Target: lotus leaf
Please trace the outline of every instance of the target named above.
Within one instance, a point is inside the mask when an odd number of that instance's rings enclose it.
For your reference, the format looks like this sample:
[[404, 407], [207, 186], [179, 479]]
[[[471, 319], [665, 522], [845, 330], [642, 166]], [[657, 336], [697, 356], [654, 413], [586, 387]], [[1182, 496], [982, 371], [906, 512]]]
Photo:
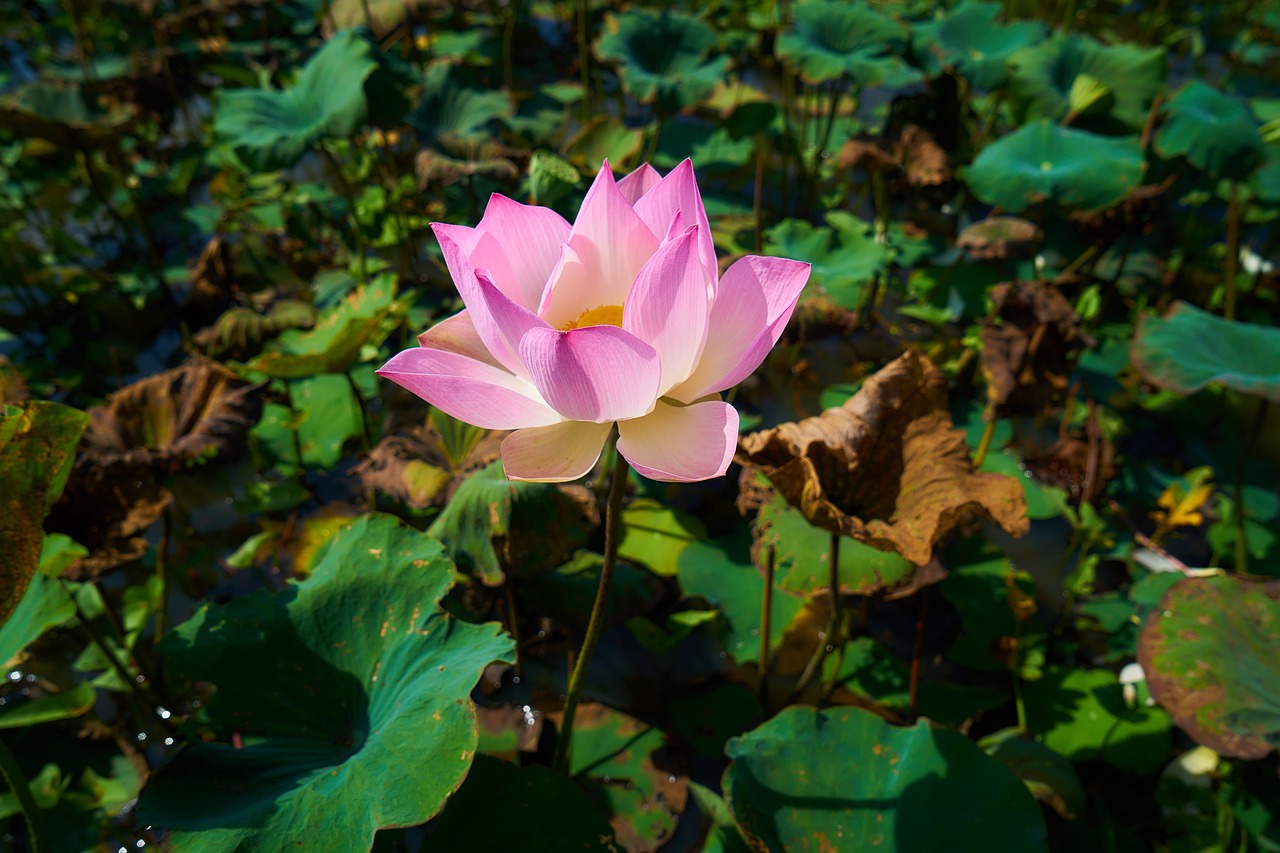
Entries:
[[776, 48], [778, 56], [801, 73], [806, 80], [817, 83], [846, 78], [859, 87], [904, 85], [918, 79], [919, 73], [908, 67], [900, 57], [906, 46], [908, 30], [904, 24], [878, 11], [862, 0], [847, 3], [834, 0], [806, 0], [795, 5], [792, 26], [779, 35]]
[[309, 59], [294, 83], [283, 90], [233, 90], [219, 93], [215, 120], [215, 135], [230, 145], [246, 164], [260, 172], [289, 168], [308, 150], [322, 141], [350, 137], [364, 125], [369, 114], [369, 100], [365, 86], [380, 65], [369, 40], [359, 30], [346, 30], [336, 35]]
[[0, 625], [4, 624], [19, 606], [39, 566], [44, 539], [43, 520], [64, 489], [71, 471], [76, 446], [88, 420], [84, 413], [61, 404], [42, 401], [0, 405], [0, 538], [5, 544], [0, 550]]
[[1177, 394], [1192, 394], [1212, 383], [1220, 383], [1240, 393], [1280, 403], [1280, 329], [1261, 325], [1226, 320], [1178, 300], [1164, 318], [1144, 314], [1139, 318], [1131, 350], [1132, 361], [1148, 380]]
[[1258, 759], [1280, 747], [1280, 679], [1275, 670], [1275, 651], [1280, 641], [1280, 581], [1228, 576], [1183, 579], [1170, 587], [1142, 630], [1138, 652], [1152, 695], [1195, 740], [1228, 757]]
[[852, 537], [878, 549], [892, 551], [920, 566], [929, 561], [934, 544], [967, 518], [988, 517], [1015, 536], [1026, 532], [1028, 526], [1021, 486], [1009, 477], [974, 472], [962, 431], [954, 429], [946, 407], [946, 382], [941, 372], [922, 356], [910, 351], [866, 380], [860, 390], [840, 407], [829, 409], [820, 415], [740, 438], [738, 460], [744, 465], [756, 465], [781, 494], [818, 528]]
[[485, 129], [492, 121], [512, 115], [512, 106], [509, 97], [501, 91], [485, 91], [467, 84], [451, 64], [435, 64], [427, 72], [419, 102], [407, 118], [408, 123], [414, 127], [422, 141], [429, 146], [437, 146], [441, 138], [478, 141], [486, 138]]
[[826, 218], [831, 227], [815, 226], [805, 220], [788, 219], [768, 231], [765, 249], [768, 253], [785, 257], [806, 258], [812, 265], [811, 282], [822, 288], [837, 305], [853, 311], [860, 305], [863, 288], [885, 269], [891, 257], [888, 247], [875, 239], [870, 225], [843, 211], [832, 211]]
[[1106, 207], [1122, 199], [1141, 182], [1144, 167], [1142, 150], [1136, 137], [1110, 138], [1079, 130], [1061, 127], [1045, 119], [1026, 125], [983, 149], [965, 173], [965, 179], [976, 196], [983, 201], [1017, 213], [1040, 201], [1052, 200], [1069, 207], [1095, 209]]
[[1197, 80], [1191, 80], [1164, 106], [1165, 119], [1155, 137], [1156, 152], [1166, 158], [1184, 156], [1188, 162], [1214, 179], [1244, 180], [1269, 157], [1257, 122], [1246, 103]]
[[[219, 691], [208, 707], [209, 723], [222, 742], [196, 741], [149, 780], [138, 809], [146, 821], [174, 830], [174, 847], [200, 853], [257, 847], [342, 853], [370, 848], [376, 829], [419, 824], [433, 816], [463, 780], [474, 756], [478, 734], [470, 693], [485, 666], [512, 653], [512, 642], [494, 625], [459, 624], [437, 606], [453, 582], [455, 572], [439, 543], [389, 516], [368, 515], [340, 531], [329, 544], [311, 577], [276, 595], [265, 590], [223, 605], [207, 605], [166, 636], [162, 648], [170, 679], [214, 681]], [[244, 740], [240, 749], [227, 742], [234, 734]]]
[[131, 107], [115, 107], [105, 110], [99, 108], [85, 97], [83, 90], [76, 86], [37, 81], [0, 100], [0, 125], [10, 129], [19, 136], [43, 139], [67, 149], [83, 149], [106, 141], [124, 132], [135, 118], [135, 110]]
[[1108, 46], [1080, 34], [1067, 34], [1017, 52], [1008, 59], [1008, 80], [1011, 106], [1016, 120], [1020, 124], [1042, 119], [1057, 122], [1069, 117], [1082, 126], [1108, 133], [1136, 132], [1143, 127], [1155, 98], [1164, 88], [1166, 73], [1166, 50], [1162, 47], [1142, 48], [1125, 44]]
[[1045, 26], [1039, 20], [1019, 21], [1008, 24], [997, 24], [996, 20], [1003, 12], [1003, 4], [979, 0], [965, 0], [942, 17], [916, 25], [912, 32], [913, 50], [928, 73], [936, 74], [945, 69], [951, 70], [968, 80], [975, 89], [991, 90], [1003, 86], [1006, 78], [1006, 61], [1018, 50], [1040, 42], [1045, 37]]
[[497, 586], [504, 581], [504, 566], [527, 576], [554, 569], [584, 545], [594, 512], [594, 504], [589, 492], [582, 487], [506, 480], [501, 461], [496, 461], [462, 482], [444, 510], [427, 531], [445, 543], [450, 555], [462, 568], [472, 570], [486, 585]]
[[724, 79], [729, 61], [727, 56], [707, 58], [716, 45], [716, 35], [712, 28], [695, 17], [667, 10], [657, 12], [636, 7], [619, 16], [611, 16], [606, 23], [606, 32], [597, 43], [596, 52], [602, 60], [619, 64], [623, 87], [641, 103], [653, 103], [658, 111], [666, 113], [682, 110], [701, 101]]
[[1032, 796], [1008, 768], [956, 732], [932, 727], [925, 719], [908, 728], [896, 727], [868, 711], [846, 707], [823, 710], [793, 705], [758, 728], [729, 742], [725, 752], [732, 761], [724, 777], [723, 787], [739, 828], [756, 850], [863, 850], [1034, 851], [1047, 849], [1043, 819]]
[[[519, 825], [519, 848], [526, 853], [557, 853], [568, 850], [590, 853], [616, 853], [619, 849], [614, 841], [612, 828], [587, 794], [570, 780], [538, 765], [519, 767], [484, 754], [477, 756], [461, 788], [450, 798], [443, 812], [424, 829], [426, 840], [421, 850], [502, 850], [510, 845], [512, 824]], [[506, 820], [492, 820], [494, 803], [501, 803]]]

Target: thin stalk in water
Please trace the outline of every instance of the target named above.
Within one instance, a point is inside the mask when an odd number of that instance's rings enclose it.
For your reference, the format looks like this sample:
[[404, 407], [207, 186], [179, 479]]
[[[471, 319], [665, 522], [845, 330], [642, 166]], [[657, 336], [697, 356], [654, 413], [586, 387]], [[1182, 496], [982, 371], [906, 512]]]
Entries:
[[589, 665], [603, 628], [610, 590], [616, 566], [620, 540], [622, 507], [626, 489], [629, 465], [621, 453], [615, 451], [615, 462], [612, 482], [605, 514], [605, 537], [604, 552], [598, 588], [583, 643], [574, 663], [569, 680], [562, 723], [553, 759], [553, 770], [568, 775], [574, 719], [584, 686]]
[[1234, 320], [1236, 316], [1236, 286], [1239, 252], [1239, 235], [1240, 207], [1238, 199], [1239, 189], [1239, 181], [1232, 180], [1230, 189], [1228, 211], [1227, 255], [1225, 261], [1225, 291], [1223, 317], [1228, 320]]
[[771, 545], [768, 550], [766, 563], [762, 601], [758, 671], [759, 684], [758, 693], [762, 705], [767, 706], [767, 683], [769, 664], [773, 587], [776, 564], [776, 546]]

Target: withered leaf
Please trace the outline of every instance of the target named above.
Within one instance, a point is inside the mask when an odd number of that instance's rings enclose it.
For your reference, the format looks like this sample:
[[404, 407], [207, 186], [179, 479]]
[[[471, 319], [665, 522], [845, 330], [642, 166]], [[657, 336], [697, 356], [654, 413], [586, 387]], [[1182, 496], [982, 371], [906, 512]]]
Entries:
[[1001, 417], [1011, 414], [1039, 414], [1053, 407], [1068, 387], [1068, 380], [1080, 351], [1092, 344], [1092, 339], [1080, 329], [1079, 319], [1069, 302], [1058, 290], [1037, 281], [1017, 281], [997, 285], [992, 291], [994, 312], [983, 324], [981, 365], [988, 382], [988, 416]]
[[1043, 237], [1041, 229], [1032, 221], [1012, 216], [992, 216], [973, 223], [966, 227], [957, 235], [956, 246], [967, 250], [971, 257], [978, 260], [993, 260], [1030, 254]]
[[202, 325], [218, 315], [231, 304], [233, 297], [233, 282], [234, 257], [232, 248], [221, 235], [215, 235], [206, 245], [195, 263], [190, 278], [191, 288], [182, 306], [184, 314], [193, 322]]
[[138, 467], [132, 471], [116, 466], [108, 472], [83, 463], [83, 455], [77, 462], [62, 499], [54, 508], [46, 524], [49, 530], [64, 533], [86, 547], [89, 553], [64, 572], [64, 577], [74, 580], [97, 576], [111, 569], [140, 558], [148, 547], [146, 532], [174, 500], [171, 492], [153, 480], [149, 472]]
[[179, 367], [146, 378], [124, 388], [109, 397], [107, 404], [90, 410], [91, 423], [84, 437], [81, 463], [108, 475], [114, 469], [129, 471], [139, 468], [159, 476], [179, 472], [192, 463], [232, 452], [242, 445], [246, 433], [262, 416], [259, 389], [216, 362], [196, 356]]
[[474, 175], [484, 175], [499, 179], [515, 179], [520, 172], [511, 158], [511, 151], [491, 141], [475, 141], [445, 135], [437, 138], [442, 150], [422, 148], [415, 157], [415, 172], [421, 189], [434, 185], [447, 186]]
[[1151, 233], [1170, 203], [1167, 194], [1167, 185], [1163, 183], [1135, 187], [1122, 199], [1115, 204], [1101, 210], [1087, 211], [1072, 211], [1067, 218], [1080, 237], [1089, 242], [1108, 245], [1124, 235], [1139, 236]]
[[843, 404], [814, 417], [745, 436], [739, 442], [738, 462], [759, 467], [779, 492], [815, 526], [852, 537], [880, 549], [894, 551], [919, 566], [929, 562], [934, 544], [957, 526], [975, 517], [988, 517], [1013, 536], [1027, 532], [1028, 524], [1021, 485], [1008, 476], [974, 472], [962, 431], [954, 428], [946, 406], [946, 382], [942, 374], [924, 357], [910, 351], [867, 379], [860, 391]]
[[29, 398], [29, 391], [20, 370], [7, 357], [0, 355], [0, 405], [21, 401]]
[[942, 184], [951, 179], [952, 173], [946, 152], [927, 131], [913, 124], [906, 124], [896, 138], [881, 137], [866, 139], [851, 139], [845, 142], [838, 155], [837, 163], [841, 169], [859, 167], [869, 172], [886, 172], [890, 170], [904, 178], [909, 186], [934, 186]]
[[435, 425], [428, 424], [414, 428], [407, 434], [387, 435], [375, 446], [367, 459], [361, 462], [352, 472], [368, 487], [374, 488], [416, 509], [442, 505], [461, 481], [497, 458], [505, 432], [487, 432], [462, 460], [456, 463], [450, 460]]

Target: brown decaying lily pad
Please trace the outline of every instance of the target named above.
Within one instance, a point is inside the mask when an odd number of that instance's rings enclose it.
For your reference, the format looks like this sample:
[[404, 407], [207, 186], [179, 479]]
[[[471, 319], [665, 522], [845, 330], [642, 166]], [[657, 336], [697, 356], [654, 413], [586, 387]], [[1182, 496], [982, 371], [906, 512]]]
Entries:
[[896, 138], [851, 139], [845, 142], [838, 155], [838, 164], [841, 169], [861, 167], [870, 172], [893, 170], [901, 175], [909, 186], [938, 186], [952, 179], [952, 171], [945, 151], [926, 130], [912, 124], [906, 124]]
[[1058, 290], [1037, 281], [1016, 281], [998, 285], [991, 291], [995, 310], [982, 326], [982, 368], [988, 382], [988, 417], [1002, 417], [1012, 414], [1039, 414], [1052, 408], [1067, 389], [1070, 375], [1080, 351], [1092, 344], [1091, 338], [1080, 329], [1078, 317], [1068, 301]]
[[91, 552], [68, 571], [67, 577], [93, 576], [142, 556], [147, 547], [146, 532], [172, 502], [174, 496], [157, 479], [183, 470], [190, 464], [235, 452], [262, 413], [258, 389], [214, 361], [195, 356], [181, 366], [127, 386], [110, 397], [106, 405], [89, 409], [90, 421], [64, 495], [49, 517], [48, 528], [71, 536]]
[[1015, 257], [1029, 256], [1043, 238], [1043, 232], [1035, 223], [1019, 217], [1009, 216], [991, 216], [966, 226], [957, 236], [955, 246], [966, 249], [971, 257], [978, 260], [993, 260]]
[[1071, 211], [1068, 220], [1083, 240], [1104, 245], [1109, 244], [1123, 236], [1142, 236], [1152, 232], [1170, 204], [1166, 183], [1136, 186], [1121, 200], [1112, 206], [1096, 211]]
[[352, 471], [366, 487], [374, 488], [416, 509], [443, 505], [462, 480], [498, 458], [501, 442], [509, 433], [502, 431], [488, 431], [462, 460], [455, 464], [448, 459], [438, 431], [430, 423], [412, 428], [405, 434], [387, 435], [375, 446], [369, 456]]
[[738, 462], [758, 467], [790, 503], [802, 511], [811, 524], [899, 554], [919, 566], [930, 561], [933, 545], [963, 522], [980, 517], [990, 518], [1011, 535], [1023, 535], [1029, 528], [1021, 485], [1007, 476], [974, 471], [962, 431], [954, 429], [947, 407], [946, 380], [925, 357], [910, 351], [867, 379], [860, 391], [843, 404], [814, 417], [744, 436], [739, 443]]
[[143, 468], [157, 475], [177, 473], [196, 461], [222, 455], [238, 449], [247, 433], [260, 419], [262, 402], [257, 388], [216, 362], [197, 356], [175, 369], [151, 376], [124, 388], [109, 397], [107, 404], [90, 410], [91, 422], [81, 449], [85, 464], [102, 470]]

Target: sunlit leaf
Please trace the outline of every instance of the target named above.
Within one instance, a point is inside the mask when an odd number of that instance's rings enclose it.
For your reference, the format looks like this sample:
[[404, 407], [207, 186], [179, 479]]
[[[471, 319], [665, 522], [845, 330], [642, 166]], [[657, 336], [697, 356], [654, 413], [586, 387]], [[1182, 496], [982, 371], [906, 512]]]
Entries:
[[[325, 851], [368, 849], [378, 828], [419, 824], [434, 815], [465, 777], [477, 744], [476, 722], [469, 694], [486, 664], [511, 654], [512, 642], [493, 626], [457, 623], [437, 606], [455, 574], [439, 543], [387, 516], [363, 516], [335, 537], [311, 577], [279, 593], [261, 592], [221, 605], [207, 605], [167, 635], [162, 649], [171, 680], [211, 680], [219, 688], [207, 711], [218, 742], [196, 741], [149, 781], [138, 809], [148, 821], [174, 830], [173, 845], [188, 851], [232, 851], [247, 845]], [[228, 743], [233, 735], [244, 740], [240, 747]]]
[[1195, 740], [1228, 757], [1258, 759], [1280, 747], [1280, 679], [1275, 670], [1275, 649], [1280, 641], [1280, 581], [1228, 576], [1182, 579], [1170, 588], [1142, 631], [1138, 652], [1153, 696]]
[[1116, 203], [1140, 183], [1143, 173], [1143, 154], [1136, 137], [1111, 138], [1060, 126], [1044, 119], [1026, 125], [983, 149], [963, 176], [976, 196], [983, 201], [1017, 213], [1038, 202], [1052, 200], [1066, 206], [1087, 209], [1097, 209]]

